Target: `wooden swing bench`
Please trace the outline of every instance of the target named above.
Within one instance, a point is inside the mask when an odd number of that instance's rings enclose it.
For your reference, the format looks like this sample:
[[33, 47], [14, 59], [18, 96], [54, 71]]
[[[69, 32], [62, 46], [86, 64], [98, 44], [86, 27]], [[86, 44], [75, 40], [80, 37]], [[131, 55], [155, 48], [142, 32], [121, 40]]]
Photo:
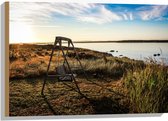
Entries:
[[[77, 67], [71, 67], [68, 61], [67, 57], [69, 50], [74, 51], [74, 52], [76, 55], [76, 59], [79, 63], [79, 65], [84, 74], [87, 80], [87, 77], [83, 67], [78, 56], [77, 51], [76, 51], [72, 41], [71, 39], [65, 37], [57, 36], [55, 39], [55, 40], [52, 50], [50, 57], [49, 63], [47, 69], [47, 71], [44, 81], [41, 92], [42, 95], [44, 95], [44, 90], [47, 78], [49, 77], [56, 78], [61, 81], [70, 81], [74, 82], [79, 92], [80, 92], [80, 90], [77, 84], [76, 79], [77, 74], [74, 73], [72, 69], [73, 68], [79, 68]], [[51, 65], [51, 62], [54, 54], [54, 50], [55, 51], [58, 50], [57, 58], [58, 60], [56, 61], [58, 64], [55, 69], [56, 73], [57, 74], [49, 74], [49, 70]], [[60, 52], [62, 53], [62, 56], [64, 60], [63, 59], [63, 64], [59, 64], [59, 60]], [[65, 43], [69, 44], [67, 46], [66, 53], [65, 51], [65, 47], [62, 46], [64, 41]]]

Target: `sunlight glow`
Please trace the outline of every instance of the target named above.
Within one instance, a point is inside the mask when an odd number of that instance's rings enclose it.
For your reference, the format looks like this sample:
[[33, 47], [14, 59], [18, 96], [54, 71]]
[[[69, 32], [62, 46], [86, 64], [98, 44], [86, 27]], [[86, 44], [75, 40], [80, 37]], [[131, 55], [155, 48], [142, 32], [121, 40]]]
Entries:
[[31, 26], [28, 25], [22, 22], [10, 22], [10, 41], [12, 41], [12, 43], [29, 43], [34, 41], [33, 31], [32, 30]]

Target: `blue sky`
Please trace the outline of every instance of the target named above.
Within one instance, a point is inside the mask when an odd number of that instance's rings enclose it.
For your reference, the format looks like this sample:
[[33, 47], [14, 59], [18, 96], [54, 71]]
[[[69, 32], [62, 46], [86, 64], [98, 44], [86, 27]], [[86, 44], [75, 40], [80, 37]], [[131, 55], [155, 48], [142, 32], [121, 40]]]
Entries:
[[104, 40], [150, 40], [148, 39], [157, 40], [164, 40], [168, 39], [168, 6], [164, 5], [145, 5], [123, 4], [109, 4], [87, 3], [82, 4], [78, 3], [71, 3], [33, 2], [23, 3], [25, 2], [10, 2], [10, 43], [21, 42], [45, 42], [54, 41], [54, 37], [59, 35], [64, 36], [71, 38], [76, 41], [91, 40], [91, 41]]

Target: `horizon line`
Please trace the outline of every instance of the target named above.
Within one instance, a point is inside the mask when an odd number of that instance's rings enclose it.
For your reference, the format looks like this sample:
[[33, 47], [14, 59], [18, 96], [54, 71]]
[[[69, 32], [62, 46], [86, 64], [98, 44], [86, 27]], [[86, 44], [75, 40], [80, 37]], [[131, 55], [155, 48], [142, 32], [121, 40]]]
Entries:
[[[83, 40], [85, 41], [73, 41], [73, 43], [132, 43], [130, 42], [135, 43], [142, 43], [140, 42], [145, 43], [160, 43], [158, 42], [162, 43], [165, 43], [166, 42], [167, 44], [168, 40], [103, 40], [105, 41], [101, 40], [97, 41], [87, 40]], [[10, 43], [9, 41], [9, 44], [41, 44], [54, 43], [54, 41], [52, 42], [47, 41], [49, 42], [29, 42], [31, 43], [27, 42], [26, 43], [24, 42], [25, 43], [20, 42], [16, 43], [18, 42], [14, 43]], [[64, 43], [66, 43], [65, 41]]]

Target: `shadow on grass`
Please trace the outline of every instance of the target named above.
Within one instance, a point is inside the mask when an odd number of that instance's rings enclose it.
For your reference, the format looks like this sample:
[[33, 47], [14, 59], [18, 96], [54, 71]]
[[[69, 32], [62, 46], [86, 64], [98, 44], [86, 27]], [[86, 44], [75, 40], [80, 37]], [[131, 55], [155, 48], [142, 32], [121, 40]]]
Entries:
[[53, 107], [50, 103], [45, 95], [42, 95], [43, 98], [48, 107], [53, 114], [54, 115], [60, 115], [60, 112], [56, 112]]
[[[89, 102], [88, 105], [90, 105], [92, 107], [94, 115], [95, 114], [122, 114], [129, 113], [129, 108], [123, 105], [121, 105], [117, 99], [113, 99], [111, 96], [111, 98], [107, 97], [103, 96], [105, 97], [90, 98], [92, 97], [87, 96], [83, 93], [82, 92], [77, 90], [76, 87], [74, 87], [64, 82], [62, 82], [63, 84], [69, 88], [70, 88], [71, 91], [74, 91], [78, 93], [80, 98], [78, 98], [79, 100], [83, 98], [84, 98]], [[61, 115], [61, 113], [60, 112], [56, 112], [54, 108], [52, 107], [56, 107], [51, 105], [51, 104], [45, 95], [43, 93], [42, 98], [43, 96], [44, 100], [48, 106], [48, 108], [52, 111], [53, 115]], [[116, 95], [121, 96], [121, 98], [119, 99], [126, 97], [121, 94], [115, 91], [111, 90], [107, 88], [103, 88], [108, 91], [115, 94]], [[90, 81], [94, 84], [98, 86], [102, 87], [102, 86], [94, 82]], [[62, 94], [66, 95], [65, 93]], [[55, 97], [57, 98], [60, 96]]]
[[[116, 100], [111, 98], [106, 97], [94, 98], [94, 99], [89, 97], [85, 95], [80, 93], [80, 98], [78, 98], [79, 100], [83, 98], [82, 97], [86, 99], [89, 103], [87, 104], [92, 107], [93, 111], [93, 114], [124, 114], [129, 113], [129, 108], [120, 104], [119, 101]], [[52, 108], [56, 106], [52, 106], [50, 102], [49, 101], [46, 96], [43, 95], [44, 100], [53, 114], [54, 115], [63, 115], [59, 112], [56, 112], [56, 109]]]
[[120, 103], [112, 99], [107, 97], [102, 97], [104, 98], [96, 99], [91, 99], [89, 100], [91, 105], [92, 105], [92, 106], [94, 110], [95, 114], [122, 114], [129, 113], [129, 109], [124, 106], [119, 104]]

